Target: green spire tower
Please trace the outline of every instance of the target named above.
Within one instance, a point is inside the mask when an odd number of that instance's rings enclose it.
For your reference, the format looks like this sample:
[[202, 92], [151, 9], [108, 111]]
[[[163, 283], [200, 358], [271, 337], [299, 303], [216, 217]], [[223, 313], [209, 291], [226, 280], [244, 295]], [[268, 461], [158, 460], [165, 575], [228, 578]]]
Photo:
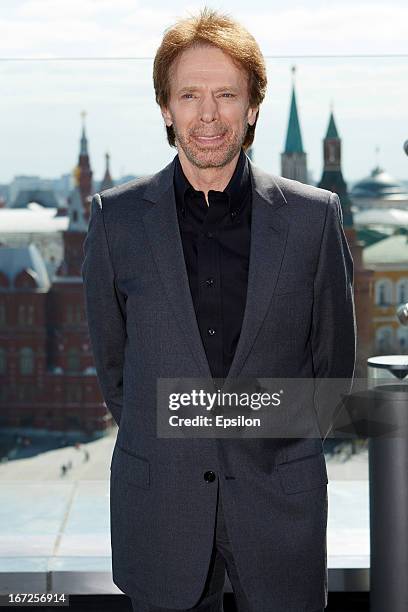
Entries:
[[284, 152], [281, 155], [281, 173], [284, 177], [306, 183], [307, 181], [307, 165], [306, 154], [303, 149], [303, 146], [296, 100], [295, 83], [295, 77], [296, 67], [292, 66], [292, 93], [287, 132]]
[[320, 182], [317, 186], [334, 192], [338, 194], [342, 206], [343, 218], [343, 224], [345, 228], [349, 228], [353, 227], [353, 218], [351, 208], [352, 203], [349, 196], [346, 183], [343, 178], [341, 166], [341, 140], [338, 133], [332, 109], [331, 110], [328, 127], [326, 135], [323, 141], [324, 167], [322, 177]]

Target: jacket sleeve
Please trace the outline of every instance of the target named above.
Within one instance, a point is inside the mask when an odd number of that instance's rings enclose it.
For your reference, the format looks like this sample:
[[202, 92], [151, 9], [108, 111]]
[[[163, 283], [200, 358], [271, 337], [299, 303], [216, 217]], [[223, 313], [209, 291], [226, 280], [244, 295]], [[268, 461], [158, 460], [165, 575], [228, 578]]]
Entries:
[[337, 417], [343, 393], [349, 393], [353, 381], [356, 353], [356, 324], [353, 292], [354, 272], [353, 260], [343, 228], [342, 210], [338, 195], [331, 192], [327, 207], [318, 263], [315, 275], [311, 339], [314, 376], [318, 379], [343, 379], [336, 381], [316, 381], [315, 405], [323, 440], [327, 435]]
[[92, 198], [91, 211], [87, 234], [83, 244], [84, 259], [81, 270], [84, 287], [86, 313], [91, 344], [98, 381], [104, 400], [115, 421], [119, 426], [123, 402], [123, 374], [126, 327], [125, 317], [118, 300], [114, 283], [114, 273], [110, 256], [103, 213], [101, 196], [97, 194]]

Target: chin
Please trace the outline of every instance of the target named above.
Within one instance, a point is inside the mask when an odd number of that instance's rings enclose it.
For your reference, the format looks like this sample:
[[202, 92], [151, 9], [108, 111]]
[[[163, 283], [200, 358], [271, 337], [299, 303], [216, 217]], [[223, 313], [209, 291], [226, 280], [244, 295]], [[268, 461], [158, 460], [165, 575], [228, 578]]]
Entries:
[[184, 152], [189, 161], [197, 167], [204, 169], [204, 168], [215, 167], [222, 167], [228, 164], [240, 151], [240, 147], [233, 150], [228, 149], [207, 151], [189, 148], [188, 150], [184, 149]]

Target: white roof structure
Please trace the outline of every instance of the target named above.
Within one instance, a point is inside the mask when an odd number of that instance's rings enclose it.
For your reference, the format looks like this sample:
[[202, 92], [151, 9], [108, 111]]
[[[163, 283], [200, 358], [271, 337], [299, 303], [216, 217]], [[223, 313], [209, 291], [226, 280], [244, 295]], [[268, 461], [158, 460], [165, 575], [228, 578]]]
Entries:
[[408, 235], [396, 234], [384, 239], [364, 248], [364, 261], [366, 265], [379, 265], [383, 266], [394, 265], [408, 270]]
[[371, 209], [353, 212], [354, 226], [369, 226], [373, 225], [382, 226], [387, 226], [408, 227], [408, 210], [404, 210], [395, 208], [369, 208]]
[[27, 208], [0, 208], [0, 234], [11, 233], [56, 233], [66, 231], [68, 227], [69, 219], [69, 215], [57, 216], [58, 208], [46, 208], [34, 202], [29, 204]]
[[0, 288], [0, 291], [6, 291], [15, 290], [14, 283], [16, 276], [26, 269], [35, 281], [36, 285], [35, 291], [48, 291], [50, 287], [50, 279], [42, 256], [35, 244], [32, 243], [27, 246], [21, 247], [16, 247], [0, 246], [0, 271], [8, 277], [10, 283], [9, 287], [4, 288]]

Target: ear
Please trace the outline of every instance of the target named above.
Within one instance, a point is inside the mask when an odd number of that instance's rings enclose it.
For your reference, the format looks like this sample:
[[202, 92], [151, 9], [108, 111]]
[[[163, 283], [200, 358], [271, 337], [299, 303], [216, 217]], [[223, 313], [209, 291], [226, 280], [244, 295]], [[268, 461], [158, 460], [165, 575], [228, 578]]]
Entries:
[[259, 106], [255, 106], [257, 107], [251, 107], [248, 109], [247, 118], [248, 124], [252, 126], [253, 125], [254, 125], [257, 115], [257, 114], [259, 110]]
[[162, 107], [161, 109], [161, 113], [165, 122], [167, 127], [169, 127], [172, 125], [173, 121], [171, 115], [171, 114], [168, 108]]

